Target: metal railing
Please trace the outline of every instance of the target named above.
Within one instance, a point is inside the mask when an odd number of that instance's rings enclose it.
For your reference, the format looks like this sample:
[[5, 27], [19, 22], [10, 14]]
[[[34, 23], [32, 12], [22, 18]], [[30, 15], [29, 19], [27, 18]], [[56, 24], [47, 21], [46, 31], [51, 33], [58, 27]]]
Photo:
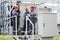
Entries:
[[[27, 20], [29, 20], [29, 21], [32, 25], [32, 31], [31, 29], [32, 33], [32, 40], [34, 39], [34, 25], [31, 20], [30, 20], [28, 16], [26, 16], [26, 31], [21, 31], [24, 32], [26, 37], [28, 36], [27, 32], [28, 34], [27, 28], [28, 30], [27, 26], [28, 28], [27, 24]], [[12, 20], [10, 19], [15, 17], [16, 24], [15, 29], [16, 27], [16, 31], [14, 32], [16, 32], [16, 36], [15, 36], [17, 40], [18, 40], [18, 36], [17, 31], [18, 33], [17, 28], [17, 16], [13, 16], [5, 19], [7, 20], [5, 21]], [[8, 26], [7, 24], [6, 26]], [[9, 27], [11, 27], [10, 25]]]
[[32, 35], [34, 35], [34, 25], [31, 20], [30, 20], [28, 16], [26, 16], [26, 36], [27, 34], [27, 19], [32, 25]]
[[26, 38], [28, 36], [27, 33], [28, 33], [27, 30], [27, 22], [29, 19], [29, 21], [32, 25], [32, 39], [30, 40], [34, 40], [34, 25], [31, 20], [30, 20], [28, 16], [26, 16], [26, 34], [25, 32]]
[[[16, 32], [15, 30], [16, 34], [16, 39], [18, 40], [18, 39], [17, 35], [18, 37], [17, 32], [17, 16], [13, 16], [8, 18], [5, 20], [10, 20], [11, 18], [15, 18], [16, 24], [15, 29], [16, 27]], [[10, 25], [10, 27], [11, 27], [11, 26]]]

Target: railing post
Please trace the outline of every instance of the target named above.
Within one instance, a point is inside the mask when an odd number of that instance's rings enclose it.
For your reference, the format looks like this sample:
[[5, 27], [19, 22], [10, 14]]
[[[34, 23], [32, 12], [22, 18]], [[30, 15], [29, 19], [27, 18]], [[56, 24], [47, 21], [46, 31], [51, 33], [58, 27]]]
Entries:
[[27, 20], [28, 20], [26, 15], [26, 26], [25, 35], [27, 39]]
[[15, 18], [16, 23], [15, 21], [16, 25], [15, 23], [16, 27], [15, 25], [16, 31], [16, 40], [18, 40], [17, 29], [17, 15]]
[[[27, 22], [28, 19], [29, 21], [32, 25], [32, 33], [31, 40], [34, 40], [34, 25], [31, 20], [30, 20], [28, 16], [26, 16], [26, 21]], [[26, 34], [27, 32], [27, 28], [26, 29]], [[27, 27], [27, 23], [26, 23], [26, 27]], [[27, 35], [26, 36], [27, 38]]]

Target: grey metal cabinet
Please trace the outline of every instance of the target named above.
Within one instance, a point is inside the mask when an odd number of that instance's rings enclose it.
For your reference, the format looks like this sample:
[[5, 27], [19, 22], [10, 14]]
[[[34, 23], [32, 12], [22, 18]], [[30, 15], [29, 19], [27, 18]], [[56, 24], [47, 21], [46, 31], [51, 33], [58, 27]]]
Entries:
[[54, 36], [58, 35], [57, 24], [57, 14], [55, 13], [40, 13], [38, 16], [38, 34], [42, 36], [42, 37], [49, 36]]

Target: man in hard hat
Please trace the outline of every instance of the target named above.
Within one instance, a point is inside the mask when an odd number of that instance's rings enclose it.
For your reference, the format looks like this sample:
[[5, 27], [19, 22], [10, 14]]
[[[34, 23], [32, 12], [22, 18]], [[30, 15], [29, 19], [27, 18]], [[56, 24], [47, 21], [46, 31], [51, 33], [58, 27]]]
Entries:
[[17, 23], [17, 30], [18, 30], [19, 26], [20, 22], [19, 24], [20, 18], [20, 13], [19, 6], [17, 5], [15, 5], [11, 12], [11, 16], [17, 16], [17, 22], [16, 21], [15, 18], [15, 17], [11, 19], [11, 26], [13, 26], [13, 32], [14, 36], [16, 34], [15, 30], [16, 32], [16, 23]]
[[[25, 8], [24, 19], [24, 29], [22, 30], [26, 31], [26, 20], [27, 18], [26, 17], [27, 15], [30, 20], [30, 13], [28, 8]], [[27, 20], [27, 31], [29, 31], [30, 31], [29, 28], [29, 20]], [[28, 36], [29, 35], [31, 34], [28, 32]]]
[[[36, 7], [33, 5], [30, 6], [31, 16], [31, 20], [34, 25], [34, 34], [36, 34], [35, 31], [35, 25], [37, 21], [37, 16], [36, 18], [37, 14], [36, 11]], [[32, 25], [31, 28], [32, 30]]]

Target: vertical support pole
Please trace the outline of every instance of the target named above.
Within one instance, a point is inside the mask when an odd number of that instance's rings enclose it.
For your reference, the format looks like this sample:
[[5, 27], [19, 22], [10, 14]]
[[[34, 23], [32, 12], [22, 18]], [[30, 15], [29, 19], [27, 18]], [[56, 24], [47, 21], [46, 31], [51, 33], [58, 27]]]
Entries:
[[32, 23], [32, 35], [34, 35], [34, 25]]
[[32, 26], [32, 40], [34, 40], [34, 24], [32, 23], [31, 22]]
[[16, 23], [15, 21], [16, 25], [15, 28], [16, 26], [16, 40], [18, 40], [17, 31], [17, 15], [15, 18]]
[[17, 21], [15, 16], [15, 23], [16, 27], [15, 25], [16, 31], [16, 36], [17, 34], [17, 22], [16, 24]]
[[39, 36], [39, 40], [42, 40], [41, 36]]
[[32, 40], [34, 40], [34, 24], [32, 24]]
[[28, 20], [26, 15], [26, 31], [25, 34], [27, 38], [27, 20]]

